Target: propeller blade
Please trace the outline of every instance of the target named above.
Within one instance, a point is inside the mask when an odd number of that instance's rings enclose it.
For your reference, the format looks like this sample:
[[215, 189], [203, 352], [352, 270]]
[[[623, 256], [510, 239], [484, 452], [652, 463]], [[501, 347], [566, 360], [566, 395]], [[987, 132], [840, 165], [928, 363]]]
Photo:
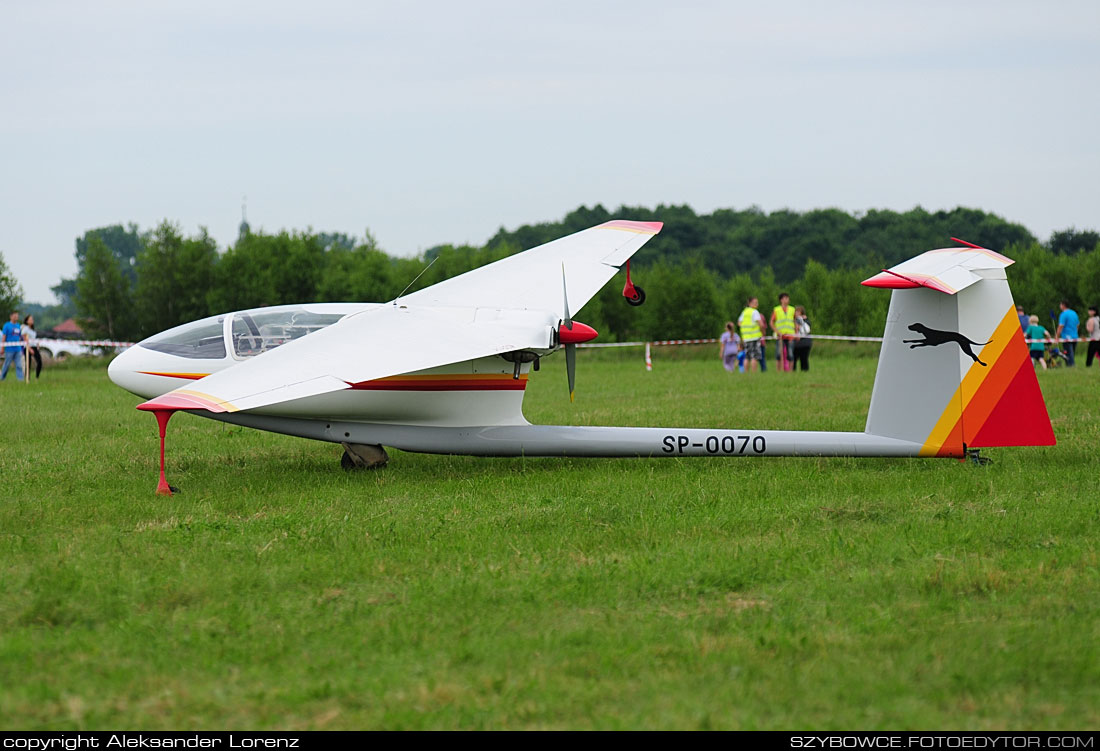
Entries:
[[566, 344], [565, 347], [567, 374], [571, 402], [574, 401], [575, 388], [576, 352], [576, 344]]
[[563, 291], [563, 295], [564, 317], [563, 324], [567, 329], [572, 330], [573, 324], [571, 317], [568, 300], [564, 262], [562, 265]]

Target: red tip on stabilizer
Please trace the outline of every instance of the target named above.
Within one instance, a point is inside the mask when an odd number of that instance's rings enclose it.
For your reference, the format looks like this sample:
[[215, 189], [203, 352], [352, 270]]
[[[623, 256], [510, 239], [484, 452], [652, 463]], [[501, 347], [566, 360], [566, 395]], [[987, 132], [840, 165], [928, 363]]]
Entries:
[[160, 443], [160, 470], [158, 486], [156, 491], [158, 495], [173, 495], [172, 490], [166, 479], [165, 470], [165, 440], [167, 424], [169, 420], [174, 413], [174, 410], [159, 410], [153, 410], [158, 423]]
[[910, 278], [884, 271], [861, 282], [862, 286], [891, 289], [901, 289], [918, 288], [922, 285]]
[[890, 269], [883, 269], [880, 273], [863, 281], [862, 286], [892, 289], [904, 289], [924, 287], [948, 294], [954, 294], [955, 290], [948, 287], [936, 278], [925, 275], [903, 275]]
[[977, 245], [955, 237], [951, 237], [950, 240], [959, 244], [973, 249], [977, 249], [986, 250], [983, 246]]

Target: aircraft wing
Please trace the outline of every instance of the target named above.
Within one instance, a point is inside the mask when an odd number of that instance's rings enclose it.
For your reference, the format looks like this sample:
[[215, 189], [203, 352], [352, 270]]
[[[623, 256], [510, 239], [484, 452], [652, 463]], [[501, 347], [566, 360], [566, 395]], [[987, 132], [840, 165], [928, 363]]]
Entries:
[[553, 241], [468, 272], [399, 298], [400, 303], [435, 306], [464, 305], [476, 304], [480, 307], [553, 311], [559, 319], [564, 317], [563, 298], [560, 280], [564, 270], [571, 313], [575, 313], [603, 287], [626, 261], [662, 228], [663, 223], [614, 220]]
[[925, 287], [949, 294], [955, 294], [985, 277], [980, 272], [992, 270], [1002, 270], [1015, 261], [993, 251], [975, 246], [939, 249], [928, 251], [880, 273], [862, 282], [864, 286], [898, 289]]
[[362, 382], [520, 349], [551, 347], [553, 327], [544, 314], [542, 320], [532, 316], [485, 315], [486, 311], [468, 306], [447, 308], [406, 307], [403, 303], [385, 305], [348, 316], [330, 326], [195, 382], [141, 404], [139, 409], [204, 409], [214, 412], [231, 412], [254, 409], [347, 388]]

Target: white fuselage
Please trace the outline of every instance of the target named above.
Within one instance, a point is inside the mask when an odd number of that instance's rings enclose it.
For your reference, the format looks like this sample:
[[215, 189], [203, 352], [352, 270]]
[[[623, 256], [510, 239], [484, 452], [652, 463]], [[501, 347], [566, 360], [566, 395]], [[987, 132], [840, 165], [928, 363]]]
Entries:
[[[780, 431], [550, 426], [531, 425], [522, 415], [522, 402], [531, 365], [523, 362], [517, 379], [514, 364], [496, 355], [356, 384], [350, 388], [240, 412], [213, 413], [200, 410], [195, 414], [254, 428], [331, 442], [384, 445], [411, 451], [498, 456], [642, 456], [665, 457], [702, 456], [749, 457], [793, 455], [917, 456], [919, 444], [853, 432]], [[179, 327], [133, 346], [110, 363], [109, 375], [116, 384], [140, 396], [151, 399], [188, 384], [201, 391], [201, 378], [234, 366], [303, 332], [308, 326], [298, 324], [312, 316], [314, 327], [369, 308], [374, 304], [319, 304], [307, 306], [284, 306], [231, 313]], [[242, 323], [244, 317], [275, 322], [251, 328]], [[287, 325], [280, 316], [300, 316]]]
[[[496, 355], [356, 384], [343, 390], [297, 399], [248, 412], [252, 414], [308, 420], [341, 420], [448, 427], [528, 424], [522, 415], [522, 401], [531, 364], [521, 363], [519, 377], [515, 377], [515, 365]], [[136, 345], [114, 359], [109, 367], [109, 377], [120, 387], [145, 398], [153, 398], [189, 384], [201, 391], [201, 379], [231, 367], [282, 343], [270, 334], [285, 335], [289, 327], [278, 323], [257, 334], [238, 324], [244, 314], [256, 319], [276, 316], [279, 311], [300, 311], [330, 317], [334, 323], [340, 316], [372, 308], [377, 304], [319, 304], [307, 306], [283, 306], [231, 313], [178, 327], [173, 336], [158, 335]], [[212, 342], [211, 333], [220, 327], [221, 342]], [[431, 347], [432, 341], [425, 341], [422, 346]]]

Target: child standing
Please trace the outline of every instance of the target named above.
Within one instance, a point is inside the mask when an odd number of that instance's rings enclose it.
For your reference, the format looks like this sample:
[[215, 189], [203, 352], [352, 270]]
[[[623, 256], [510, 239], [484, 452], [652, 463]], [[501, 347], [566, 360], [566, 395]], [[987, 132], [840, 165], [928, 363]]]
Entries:
[[720, 337], [720, 349], [723, 365], [728, 372], [734, 372], [738, 366], [738, 357], [740, 349], [741, 338], [736, 331], [736, 325], [732, 322], [727, 322], [726, 326], [726, 330]]
[[1037, 315], [1031, 315], [1029, 318], [1029, 326], [1025, 332], [1025, 338], [1030, 340], [1029, 347], [1029, 351], [1034, 367], [1034, 362], [1041, 364], [1042, 368], [1046, 369], [1047, 365], [1043, 356], [1045, 344], [1045, 340], [1049, 339], [1049, 332], [1039, 325], [1039, 320]]

